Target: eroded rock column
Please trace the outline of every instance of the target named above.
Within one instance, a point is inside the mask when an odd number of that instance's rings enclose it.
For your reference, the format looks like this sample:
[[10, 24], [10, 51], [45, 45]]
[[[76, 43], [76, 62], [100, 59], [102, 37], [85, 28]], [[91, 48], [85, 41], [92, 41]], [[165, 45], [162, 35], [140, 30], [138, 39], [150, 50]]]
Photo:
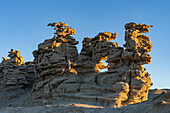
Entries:
[[131, 104], [140, 102], [145, 101], [147, 100], [149, 88], [153, 85], [152, 84], [150, 77], [150, 75], [147, 71], [146, 73], [146, 68], [143, 68], [142, 65], [147, 64], [149, 64], [151, 61], [151, 55], [147, 53], [151, 51], [152, 45], [149, 39], [149, 37], [142, 34], [143, 33], [149, 32], [149, 27], [153, 27], [152, 25], [140, 24], [132, 23], [132, 22], [125, 25], [126, 32], [125, 33], [125, 40], [126, 42], [124, 46], [127, 49], [123, 52], [122, 56], [122, 60], [123, 58], [125, 62], [126, 60], [126, 63], [130, 63], [130, 71], [125, 73], [130, 77], [129, 80], [130, 89], [129, 98], [129, 103]]
[[74, 63], [78, 56], [78, 54], [76, 46], [78, 43], [71, 35], [75, 34], [75, 31], [66, 24], [61, 22], [57, 23], [53, 22], [55, 23], [51, 23], [47, 26], [55, 27], [56, 32], [53, 34], [57, 34], [51, 39], [48, 39], [38, 45], [38, 50], [33, 51], [33, 54], [35, 58], [34, 62], [35, 64], [36, 78], [36, 82], [34, 85], [32, 92], [33, 98], [48, 98], [60, 96], [60, 94], [63, 95], [67, 93], [74, 93], [79, 91], [79, 89], [81, 81], [77, 75], [77, 71], [71, 67], [75, 64]]

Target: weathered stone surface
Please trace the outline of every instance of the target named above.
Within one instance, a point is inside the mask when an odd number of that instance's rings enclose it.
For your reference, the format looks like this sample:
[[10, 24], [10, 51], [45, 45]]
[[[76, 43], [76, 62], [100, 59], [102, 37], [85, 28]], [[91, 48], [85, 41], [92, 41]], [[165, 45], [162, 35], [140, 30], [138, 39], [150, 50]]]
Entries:
[[11, 104], [6, 101], [6, 100], [10, 101], [19, 97], [27, 92], [32, 86], [34, 82], [34, 65], [30, 62], [25, 62], [25, 64], [22, 56], [20, 56], [20, 51], [14, 51], [12, 48], [8, 56], [11, 58], [3, 58], [2, 64], [1, 62], [0, 65], [0, 91], [1, 89], [0, 96], [1, 103], [6, 104]]
[[[3, 60], [0, 64], [0, 107], [9, 107], [0, 109], [1, 113], [16, 112], [18, 113], [29, 112], [35, 113], [40, 112], [103, 112], [107, 113], [118, 112], [137, 113], [142, 112], [157, 113], [161, 112], [170, 113], [170, 92], [168, 89], [162, 90], [148, 90], [152, 85], [150, 75], [142, 65], [151, 63], [151, 57], [149, 53], [153, 47], [148, 36], [143, 35], [143, 33], [149, 32], [149, 27], [153, 27], [152, 25], [138, 24], [132, 22], [125, 25], [125, 42], [124, 47], [119, 47], [118, 43], [110, 41], [116, 38], [117, 34], [108, 32], [101, 32], [93, 38], [87, 37], [83, 39], [83, 47], [79, 55], [76, 46], [78, 43], [71, 35], [75, 34], [75, 30], [64, 23], [60, 22], [58, 23], [54, 22], [49, 24], [48, 26], [55, 27], [55, 35], [52, 39], [48, 39], [38, 45], [38, 50], [33, 51], [34, 58], [35, 58], [33, 62], [24, 62], [24, 58], [20, 56], [20, 52], [12, 49], [9, 53], [9, 58], [3, 58]], [[109, 64], [102, 63], [103, 59]], [[108, 69], [105, 72], [101, 71], [103, 69]], [[140, 103], [135, 105], [130, 105], [130, 104]], [[35, 72], [35, 78], [33, 77]]]
[[33, 52], [35, 59], [34, 61], [35, 65], [36, 81], [32, 90], [32, 97], [35, 98], [47, 98], [52, 97], [56, 94], [65, 93], [74, 93], [78, 92], [82, 81], [77, 74], [76, 70], [72, 68], [74, 64], [72, 63], [77, 60], [78, 54], [77, 49], [75, 45], [79, 43], [70, 35], [75, 34], [74, 29], [70, 28], [67, 24], [61, 22], [59, 23], [51, 23], [48, 25], [55, 28], [57, 36], [55, 35], [52, 39], [48, 39], [46, 40], [42, 43], [38, 45], [38, 49]]
[[[75, 45], [79, 43], [70, 35], [75, 34], [75, 30], [71, 28], [66, 24], [61, 22], [59, 23], [54, 23], [49, 24], [48, 26], [55, 27], [56, 35], [52, 39], [48, 39], [38, 45], [38, 49], [33, 52], [35, 59], [34, 61], [35, 65], [36, 81], [32, 90], [31, 95], [33, 100], [39, 99], [46, 100], [46, 104], [52, 102], [51, 99], [56, 99], [56, 101], [72, 102], [76, 101], [77, 102], [90, 103], [94, 105], [100, 105], [106, 107], [119, 107], [140, 102], [147, 100], [149, 88], [153, 85], [150, 79], [150, 75], [142, 65], [150, 63], [151, 56], [147, 53], [151, 51], [152, 45], [148, 37], [142, 34], [143, 33], [149, 32], [149, 27], [153, 27], [143, 24], [129, 23], [125, 25], [125, 39], [126, 43], [124, 45], [125, 49], [121, 47], [115, 42], [111, 42], [111, 40], [115, 39], [117, 35], [116, 33], [104, 32], [99, 34], [93, 38], [88, 37], [84, 38], [83, 43], [83, 47], [79, 56]], [[100, 69], [104, 69], [108, 67], [108, 71], [102, 73]], [[108, 66], [101, 62], [105, 59], [108, 64]]]
[[108, 68], [100, 61], [106, 60], [109, 54], [109, 50], [114, 47], [117, 47], [118, 45], [117, 43], [113, 42], [107, 42], [109, 41], [116, 38], [117, 34], [115, 33], [103, 32], [105, 33], [100, 33], [94, 38], [92, 38], [88, 37], [84, 38], [83, 43], [83, 47], [79, 56], [78, 55], [78, 60], [76, 62], [76, 66], [74, 67], [80, 76], [80, 77], [85, 78], [91, 77], [91, 74], [100, 73], [100, 70], [106, 68]]
[[20, 56], [20, 51], [16, 51], [18, 50], [14, 51], [12, 48], [11, 51], [10, 50], [9, 55], [7, 56], [11, 58], [6, 58], [2, 57], [3, 59], [2, 63], [4, 64], [2, 65], [15, 65], [19, 66], [23, 64], [24, 60], [24, 57]]
[[5, 88], [9, 88], [11, 86], [15, 86], [19, 88], [25, 87], [25, 86], [29, 84], [30, 81], [31, 83], [31, 85], [34, 80], [34, 67], [32, 63], [30, 62], [28, 62], [24, 63], [24, 59], [21, 55], [20, 57], [20, 52], [18, 51], [14, 51], [12, 48], [11, 51], [10, 51], [8, 56], [11, 58], [7, 59], [9, 58], [3, 58], [2, 64], [1, 62], [0, 65], [0, 70], [2, 82], [2, 86], [7, 87]]
[[[150, 90], [149, 93], [149, 101], [144, 102], [134, 105], [129, 105], [124, 107], [118, 108], [105, 108], [102, 106], [93, 105], [87, 104], [81, 104], [77, 102], [75, 102], [71, 104], [65, 104], [61, 103], [57, 104], [52, 104], [32, 106], [23, 107], [8, 107], [2, 108], [0, 109], [0, 113], [38, 113], [49, 113], [47, 112], [53, 113], [57, 112], [64, 113], [169, 113], [170, 111], [170, 103], [169, 103], [166, 101], [164, 101], [164, 97], [167, 93], [169, 90], [165, 89], [167, 90]], [[159, 102], [156, 102], [157, 101]]]
[[48, 26], [55, 27], [55, 28], [53, 29], [57, 31], [53, 34], [56, 34], [58, 36], [67, 36], [75, 34], [75, 30], [67, 25], [66, 23], [60, 22], [59, 23], [53, 22], [54, 23], [49, 23]]
[[156, 89], [155, 90], [151, 90], [149, 96], [149, 101], [147, 102], [154, 104], [155, 106], [159, 106], [170, 105], [170, 90], [164, 89], [166, 90], [162, 90]]
[[[149, 89], [152, 85], [151, 78], [150, 80], [150, 75], [147, 71], [146, 73], [146, 69], [142, 67], [142, 65], [150, 63], [151, 57], [151, 56], [147, 53], [151, 51], [152, 45], [150, 41], [148, 36], [142, 35], [142, 33], [150, 32], [149, 31], [149, 27], [154, 27], [143, 24], [141, 24], [137, 25], [136, 23], [129, 23], [125, 25], [126, 32], [125, 33], [125, 40], [126, 42], [124, 46], [126, 48], [124, 52], [131, 53], [133, 57], [133, 60], [131, 56], [127, 59], [123, 59], [124, 61], [129, 63], [129, 70], [124, 73], [129, 74], [130, 80], [126, 80], [127, 83], [128, 81], [130, 85], [129, 102], [130, 104], [139, 102], [146, 101]], [[123, 57], [127, 55], [125, 54], [123, 54]]]

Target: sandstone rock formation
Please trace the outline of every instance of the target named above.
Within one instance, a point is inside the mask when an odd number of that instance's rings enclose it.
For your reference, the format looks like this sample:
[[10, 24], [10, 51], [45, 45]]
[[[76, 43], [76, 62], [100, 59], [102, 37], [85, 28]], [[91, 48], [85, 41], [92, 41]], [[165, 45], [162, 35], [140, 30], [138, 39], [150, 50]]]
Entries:
[[[142, 34], [143, 33], [149, 32], [149, 27], [154, 27], [147, 25], [143, 24], [129, 23], [125, 25], [125, 39], [126, 43], [124, 45], [125, 49], [114, 42], [111, 42], [111, 40], [115, 39], [117, 35], [116, 33], [104, 32], [99, 34], [93, 38], [88, 37], [84, 38], [83, 43], [83, 47], [79, 56], [75, 45], [79, 43], [71, 35], [75, 34], [75, 30], [66, 24], [61, 22], [59, 23], [54, 22], [49, 24], [48, 26], [55, 27], [54, 30], [56, 30], [55, 35], [52, 39], [48, 39], [38, 45], [38, 49], [33, 52], [35, 58], [34, 62], [35, 66], [36, 81], [33, 87], [31, 94], [33, 100], [44, 99], [47, 103], [53, 100], [66, 102], [71, 102], [90, 103], [94, 105], [100, 105], [106, 107], [119, 107], [127, 105], [145, 101], [147, 100], [149, 88], [153, 85], [150, 79], [150, 75], [142, 65], [150, 63], [151, 56], [147, 53], [151, 51], [152, 45], [150, 42], [149, 37]], [[102, 73], [100, 70], [108, 67], [108, 71]], [[108, 64], [107, 66], [100, 61], [106, 60]]]
[[122, 59], [125, 63], [124, 67], [126, 65], [130, 66], [129, 67], [129, 68], [125, 73], [124, 77], [126, 78], [127, 76], [127, 79], [123, 79], [130, 84], [129, 101], [131, 103], [135, 103], [145, 101], [147, 100], [147, 97], [149, 89], [152, 85], [151, 78], [150, 80], [150, 75], [147, 71], [146, 73], [146, 69], [142, 67], [142, 65], [151, 63], [150, 62], [151, 58], [151, 56], [147, 53], [151, 51], [152, 45], [150, 41], [148, 36], [142, 35], [142, 33], [150, 32], [149, 31], [149, 27], [153, 27], [152, 25], [148, 26], [150, 25], [141, 24], [137, 25], [136, 23], [130, 23], [125, 25], [126, 32], [125, 33], [125, 40], [126, 42], [124, 46], [126, 48], [124, 52], [123, 50], [122, 57]]
[[2, 64], [5, 65], [15, 65], [19, 66], [23, 64], [24, 60], [24, 57], [20, 56], [20, 51], [16, 51], [18, 50], [14, 51], [12, 48], [11, 51], [9, 53], [8, 57], [9, 57], [11, 58], [6, 58], [2, 57], [3, 59]]
[[166, 89], [164, 90], [154, 89], [156, 90], [151, 90], [149, 93], [149, 98], [147, 99], [149, 99], [148, 103], [153, 104], [156, 106], [159, 106], [170, 105], [170, 90]]
[[77, 58], [76, 65], [74, 67], [82, 79], [83, 78], [87, 78], [91, 77], [91, 74], [98, 73], [100, 73], [100, 70], [108, 67], [109, 66], [105, 66], [101, 61], [106, 60], [109, 54], [110, 49], [118, 46], [118, 44], [114, 42], [108, 42], [111, 40], [115, 39], [117, 35], [116, 33], [104, 32], [105, 33], [100, 33], [94, 38], [87, 37], [85, 38], [84, 39], [82, 43], [83, 43], [83, 47], [80, 54], [78, 56], [78, 60]]
[[[47, 25], [53, 27], [55, 31], [53, 39], [48, 39], [38, 45], [38, 50], [33, 51], [34, 61], [24, 62], [24, 58], [21, 56], [19, 51], [11, 49], [8, 56], [11, 58], [3, 58], [3, 60], [0, 64], [0, 113], [9, 113], [13, 112], [20, 113], [26, 112], [30, 113], [45, 112], [76, 112], [80, 113], [85, 112], [96, 112], [111, 113], [115, 112], [136, 113], [142, 112], [157, 113], [161, 112], [170, 113], [170, 90], [166, 89], [162, 90], [154, 89], [156, 90], [148, 90], [152, 85], [149, 73], [142, 66], [151, 62], [151, 57], [149, 53], [153, 47], [148, 36], [143, 35], [143, 33], [149, 32], [149, 28], [153, 25], [137, 24], [132, 22], [125, 25], [125, 39], [126, 43], [121, 47], [115, 42], [111, 40], [116, 39], [117, 33], [101, 32], [93, 38], [85, 37], [82, 43], [83, 47], [79, 55], [76, 46], [78, 43], [71, 35], [75, 35], [75, 30], [64, 23], [60, 22], [58, 23], [54, 22]], [[101, 61], [107, 61], [107, 65]], [[108, 69], [103, 73], [102, 69]]]
[[[8, 56], [11, 58], [3, 58], [2, 64], [1, 62], [0, 65], [0, 91], [1, 89], [0, 96], [1, 94], [0, 98], [1, 102], [2, 103], [7, 101], [4, 100], [6, 100], [10, 101], [11, 99], [16, 98], [23, 94], [27, 92], [28, 89], [32, 87], [32, 85], [34, 82], [34, 66], [30, 61], [30, 63], [28, 62], [24, 63], [24, 58], [21, 56], [19, 51], [14, 51], [12, 48]], [[5, 104], [7, 103], [3, 103]]]
[[74, 29], [70, 28], [67, 24], [60, 22], [61, 23], [57, 23], [53, 22], [55, 23], [50, 23], [49, 26], [55, 27], [56, 32], [57, 36], [55, 35], [52, 39], [48, 39], [46, 40], [42, 43], [38, 45], [38, 49], [33, 52], [35, 59], [34, 61], [35, 65], [36, 81], [32, 90], [33, 92], [32, 94], [34, 98], [44, 98], [55, 97], [59, 95], [61, 94], [59, 93], [66, 93], [66, 94], [71, 92], [73, 93], [77, 93], [79, 89], [80, 85], [82, 81], [78, 76], [76, 71], [72, 68], [73, 62], [77, 61], [78, 54], [77, 49], [75, 45], [79, 43], [70, 35], [74, 34]]

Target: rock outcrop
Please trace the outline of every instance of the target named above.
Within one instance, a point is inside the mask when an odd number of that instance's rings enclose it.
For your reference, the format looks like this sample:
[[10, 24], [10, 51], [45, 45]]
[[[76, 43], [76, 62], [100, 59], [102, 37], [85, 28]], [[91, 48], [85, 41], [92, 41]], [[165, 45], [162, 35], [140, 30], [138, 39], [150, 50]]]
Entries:
[[[126, 43], [121, 47], [115, 42], [111, 40], [116, 39], [117, 33], [101, 32], [93, 38], [85, 37], [82, 43], [83, 47], [79, 55], [76, 46], [78, 43], [71, 35], [75, 35], [75, 30], [64, 23], [60, 22], [58, 23], [54, 22], [47, 25], [53, 27], [55, 31], [53, 39], [48, 39], [38, 45], [38, 50], [33, 51], [34, 61], [24, 62], [24, 58], [21, 56], [19, 51], [11, 49], [8, 56], [9, 58], [3, 58], [3, 60], [0, 64], [0, 112], [4, 113], [13, 112], [21, 113], [26, 112], [32, 113], [43, 112], [102, 112], [106, 113], [119, 112], [130, 112], [137, 113], [142, 112], [157, 113], [161, 112], [170, 113], [170, 89], [158, 90], [159, 89], [149, 90], [153, 83], [151, 81], [150, 75], [142, 65], [151, 63], [151, 57], [149, 53], [153, 47], [148, 36], [143, 35], [143, 33], [147, 33], [152, 25], [138, 24], [132, 22], [125, 25], [125, 39]], [[103, 73], [102, 69], [108, 70]], [[105, 60], [107, 64], [101, 61]]]
[[125, 33], [125, 39], [126, 43], [124, 44], [125, 50], [122, 54], [122, 61], [126, 62], [125, 63], [124, 66], [126, 66], [127, 65], [129, 69], [126, 71], [124, 77], [126, 78], [127, 76], [127, 79], [124, 79], [125, 82], [129, 83], [130, 87], [129, 97], [129, 101], [131, 104], [140, 102], [148, 100], [147, 99], [147, 97], [149, 89], [152, 85], [153, 83], [151, 82], [150, 75], [147, 71], [146, 73], [146, 68], [143, 68], [142, 65], [147, 64], [149, 64], [151, 59], [151, 55], [147, 53], [151, 51], [152, 45], [149, 39], [149, 37], [142, 34], [143, 33], [149, 32], [149, 27], [153, 27], [154, 26], [150, 25], [151, 26], [143, 24], [142, 23], [138, 25], [135, 23], [129, 23], [125, 25], [126, 32]]
[[149, 98], [148, 103], [150, 104], [154, 104], [156, 106], [161, 106], [170, 105], [170, 90], [167, 89], [163, 90], [156, 89], [154, 90], [149, 91], [149, 96], [148, 100]]
[[[54, 30], [56, 30], [55, 35], [52, 39], [48, 39], [38, 45], [38, 49], [33, 52], [35, 58], [34, 62], [35, 66], [36, 81], [33, 87], [31, 94], [33, 100], [39, 100], [43, 99], [46, 103], [50, 103], [54, 100], [68, 103], [69, 102], [75, 102], [90, 103], [94, 105], [100, 105], [106, 107], [119, 107], [127, 105], [145, 101], [147, 100], [149, 88], [152, 86], [150, 75], [142, 65], [150, 63], [151, 56], [147, 53], [151, 51], [152, 45], [150, 42], [149, 37], [142, 34], [143, 33], [149, 32], [149, 27], [154, 27], [147, 25], [143, 24], [129, 23], [125, 25], [125, 39], [126, 43], [124, 45], [125, 48], [121, 47], [115, 42], [111, 42], [111, 40], [115, 39], [117, 35], [116, 33], [104, 32], [99, 34], [93, 38], [88, 37], [84, 38], [83, 43], [83, 47], [79, 56], [75, 45], [79, 43], [71, 35], [75, 34], [75, 30], [66, 24], [61, 22], [57, 23], [50, 23], [50, 24], [47, 26], [55, 27]], [[108, 67], [108, 71], [102, 73], [100, 70]], [[103, 59], [107, 61], [108, 65], [102, 63]]]
[[118, 46], [118, 44], [114, 42], [108, 42], [111, 40], [115, 39], [117, 35], [116, 33], [104, 32], [105, 33], [100, 33], [96, 36], [93, 38], [88, 37], [84, 38], [83, 42], [83, 47], [80, 54], [78, 56], [78, 60], [76, 61], [76, 65], [74, 67], [78, 73], [78, 75], [82, 78], [87, 78], [91, 77], [92, 74], [96, 73], [100, 73], [102, 69], [109, 67], [104, 65], [106, 64], [102, 63], [103, 60], [106, 60], [109, 54], [110, 49]]
[[15, 65], [19, 66], [23, 64], [24, 60], [24, 57], [20, 56], [20, 51], [16, 51], [18, 50], [14, 51], [12, 48], [11, 51], [9, 53], [8, 57], [9, 57], [11, 58], [6, 58], [2, 57], [3, 59], [2, 64], [5, 65]]
[[26, 93], [32, 86], [35, 80], [34, 79], [34, 65], [30, 62], [25, 62], [24, 64], [24, 58], [21, 56], [19, 51], [14, 51], [12, 48], [8, 56], [11, 58], [3, 58], [2, 64], [1, 62], [0, 65], [0, 88], [1, 92], [0, 93], [1, 103], [7, 104], [11, 104], [4, 100], [12, 101], [10, 100], [17, 98], [22, 95]]
[[57, 23], [53, 22], [55, 23], [51, 23], [47, 26], [55, 27], [56, 33], [54, 33], [58, 35], [55, 35], [52, 39], [48, 39], [46, 40], [42, 43], [38, 45], [38, 50], [33, 51], [33, 54], [35, 58], [34, 62], [35, 64], [36, 81], [32, 90], [32, 94], [33, 98], [39, 99], [40, 98], [48, 98], [57, 97], [62, 93], [66, 94], [69, 93], [76, 93], [79, 91], [80, 83], [82, 82], [78, 75], [76, 70], [72, 68], [73, 62], [77, 61], [78, 53], [77, 49], [75, 45], [79, 42], [75, 40], [71, 35], [75, 34], [74, 29], [70, 28], [67, 24], [60, 22], [61, 23]]

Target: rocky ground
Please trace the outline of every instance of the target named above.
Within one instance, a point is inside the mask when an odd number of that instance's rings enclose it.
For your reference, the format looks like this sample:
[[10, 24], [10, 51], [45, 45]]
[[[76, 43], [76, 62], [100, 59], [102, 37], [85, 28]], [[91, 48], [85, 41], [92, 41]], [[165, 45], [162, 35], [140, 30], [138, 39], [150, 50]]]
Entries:
[[81, 106], [79, 107], [72, 106], [66, 105], [50, 105], [42, 106], [24, 107], [18, 107], [14, 108], [12, 107], [8, 107], [0, 109], [0, 113], [100, 113], [98, 112], [103, 113], [170, 113], [170, 104], [160, 105], [146, 104], [142, 103], [144, 104], [131, 105], [119, 108], [87, 108], [87, 104], [86, 107]]
[[[166, 89], [162, 90], [154, 89], [155, 90], [150, 90], [149, 95], [149, 100], [141, 103], [130, 105], [119, 108], [105, 108], [101, 106], [98, 106], [83, 104], [78, 103], [62, 104], [63, 103], [59, 104], [45, 105], [39, 106], [28, 106], [6, 107], [1, 107], [3, 106], [1, 103], [0, 113], [100, 113], [98, 112], [103, 113], [170, 113], [170, 102], [166, 102], [169, 98], [170, 100], [170, 89]], [[19, 97], [22, 98], [17, 100], [18, 104], [21, 103], [23, 97]], [[17, 106], [16, 100], [13, 100], [13, 103], [14, 101]]]

